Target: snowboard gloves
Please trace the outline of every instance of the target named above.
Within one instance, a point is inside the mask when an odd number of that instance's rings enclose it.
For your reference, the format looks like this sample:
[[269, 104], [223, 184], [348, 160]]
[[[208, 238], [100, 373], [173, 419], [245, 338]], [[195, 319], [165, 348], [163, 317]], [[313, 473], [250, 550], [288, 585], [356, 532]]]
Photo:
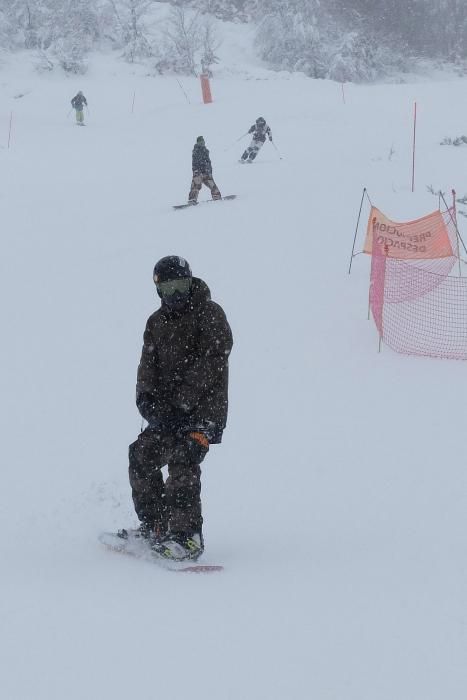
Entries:
[[191, 432], [190, 434], [189, 432], [189, 437], [194, 440], [199, 444], [206, 449], [209, 449], [209, 442], [206, 436], [201, 432]]
[[209, 449], [209, 442], [204, 433], [198, 432], [190, 432], [187, 436], [188, 455], [190, 463], [200, 464], [206, 455]]

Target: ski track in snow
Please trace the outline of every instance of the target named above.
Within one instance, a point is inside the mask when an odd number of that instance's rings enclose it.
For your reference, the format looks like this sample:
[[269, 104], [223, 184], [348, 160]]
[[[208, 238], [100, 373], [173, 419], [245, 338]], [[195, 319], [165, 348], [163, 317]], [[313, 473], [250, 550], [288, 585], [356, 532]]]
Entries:
[[[3, 537], [0, 589], [0, 662], [4, 700], [118, 700], [130, 697], [206, 700], [464, 700], [467, 692], [466, 576], [465, 363], [406, 357], [386, 349], [379, 355], [376, 329], [367, 319], [369, 259], [356, 256], [350, 278], [347, 271], [362, 188], [366, 186], [374, 203], [395, 220], [414, 219], [438, 207], [426, 185], [466, 195], [466, 149], [438, 146], [443, 137], [466, 133], [466, 80], [399, 85], [347, 86], [345, 105], [339, 84], [296, 77], [254, 81], [229, 76], [212, 82], [213, 105], [201, 105], [198, 81], [183, 79], [190, 105], [173, 78], [148, 78], [139, 70], [96, 59], [96, 68], [80, 80], [34, 75], [21, 63], [4, 67], [0, 87], [0, 208], [2, 221], [1, 290], [2, 305], [1, 418], [4, 433], [0, 521]], [[182, 577], [105, 551], [96, 540], [100, 531], [135, 524], [127, 478], [127, 447], [140, 431], [133, 390], [146, 318], [159, 304], [152, 280], [153, 262], [172, 252], [184, 256], [226, 310], [235, 338], [231, 364], [229, 423], [222, 446], [213, 448], [202, 469], [207, 561], [226, 567], [218, 577]], [[238, 194], [236, 201], [174, 212], [171, 205], [186, 201], [191, 175], [191, 149], [197, 135], [204, 134], [221, 192]], [[243, 168], [237, 161], [248, 139], [229, 147], [261, 114], [269, 121], [283, 161], [267, 142], [253, 167]], [[68, 101], [81, 88], [89, 101], [86, 130], [75, 128]], [[418, 100], [416, 192], [410, 193], [413, 100]], [[14, 110], [11, 148], [6, 149], [10, 111]], [[357, 248], [361, 251], [367, 207], [363, 214]]]

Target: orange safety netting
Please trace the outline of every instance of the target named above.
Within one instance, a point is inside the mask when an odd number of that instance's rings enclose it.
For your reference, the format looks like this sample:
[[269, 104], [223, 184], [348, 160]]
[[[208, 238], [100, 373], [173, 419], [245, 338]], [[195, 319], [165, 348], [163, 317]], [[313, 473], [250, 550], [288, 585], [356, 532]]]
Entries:
[[[401, 259], [401, 255], [391, 255], [395, 247], [388, 245], [380, 229], [372, 225], [373, 232], [370, 289], [370, 307], [381, 338], [389, 347], [401, 353], [455, 359], [467, 359], [467, 278], [449, 276], [457, 259], [452, 253], [448, 256], [429, 259], [425, 258], [427, 251], [408, 251], [409, 255], [422, 254], [425, 259]], [[438, 239], [444, 241], [439, 250], [447, 251], [446, 236], [451, 251], [457, 248], [455, 212], [451, 209], [444, 212], [436, 212], [441, 217], [445, 231]], [[430, 246], [430, 255], [434, 252], [436, 246]], [[426, 221], [431, 215], [418, 221]], [[442, 232], [442, 227], [438, 225], [437, 230]]]
[[452, 243], [456, 244], [455, 234], [453, 241], [449, 231], [450, 218], [454, 216], [453, 210], [443, 213], [436, 211], [419, 219], [402, 223], [393, 222], [375, 207], [371, 207], [364, 248], [365, 253], [372, 254], [373, 234], [375, 233], [378, 244], [382, 246], [385, 251], [387, 257], [407, 260], [414, 259], [435, 259], [453, 256]]

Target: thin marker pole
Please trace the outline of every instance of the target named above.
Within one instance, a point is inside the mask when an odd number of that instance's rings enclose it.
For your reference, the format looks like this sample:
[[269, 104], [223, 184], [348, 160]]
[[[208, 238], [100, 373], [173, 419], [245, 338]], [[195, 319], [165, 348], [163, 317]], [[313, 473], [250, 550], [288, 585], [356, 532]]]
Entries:
[[191, 104], [187, 94], [184, 89], [179, 79], [176, 79], [177, 82], [185, 97], [189, 105], [190, 104]]
[[462, 244], [463, 247], [466, 254], [467, 254], [467, 248], [460, 234], [457, 224], [456, 219], [453, 217], [447, 204], [444, 196], [442, 192], [440, 190], [440, 195], [447, 210], [455, 227], [458, 238]]
[[346, 101], [345, 98], [344, 83], [341, 83], [342, 93], [343, 102], [345, 105]]
[[368, 297], [368, 312], [367, 319], [370, 320], [371, 300], [371, 281], [372, 273], [373, 253], [374, 255], [373, 247], [375, 235], [376, 219], [376, 217], [373, 217], [372, 222], [372, 262], [370, 268], [370, 281]]
[[414, 192], [415, 174], [415, 165], [416, 143], [416, 134], [417, 112], [417, 101], [414, 104], [414, 115], [413, 138], [413, 149], [412, 172], [412, 193]]
[[452, 189], [453, 205], [452, 204], [453, 212], [453, 216], [456, 227], [456, 234], [457, 252], [459, 272], [459, 277], [462, 277], [461, 265], [460, 254], [459, 239], [457, 223], [456, 200], [456, 193], [454, 189]]
[[354, 238], [351, 255], [348, 273], [350, 276], [352, 263], [353, 262], [354, 252], [356, 241], [359, 225], [364, 197], [366, 192], [366, 187], [363, 188], [363, 189], [360, 206], [357, 221]]
[[135, 92], [134, 90], [132, 103], [132, 107], [131, 111], [133, 115], [134, 112], [135, 96]]
[[8, 144], [8, 149], [10, 148], [11, 134], [12, 128], [12, 124], [13, 112], [11, 112], [10, 115], [9, 127]]

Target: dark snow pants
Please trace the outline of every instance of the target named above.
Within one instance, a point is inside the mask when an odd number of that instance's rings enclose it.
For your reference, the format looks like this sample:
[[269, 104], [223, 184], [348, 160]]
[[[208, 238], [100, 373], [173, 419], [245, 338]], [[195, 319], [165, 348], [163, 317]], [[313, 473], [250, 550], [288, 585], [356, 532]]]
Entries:
[[213, 199], [221, 199], [221, 194], [211, 174], [206, 174], [195, 172], [193, 175], [189, 197], [189, 201], [197, 201], [199, 193], [201, 189], [203, 184], [207, 186], [210, 190]]
[[[171, 532], [191, 534], [202, 530], [201, 490], [201, 471], [200, 466], [209, 448], [204, 448], [187, 436], [181, 437], [165, 434], [148, 426], [129, 447], [129, 475], [135, 509], [140, 522], [159, 534], [165, 534], [169, 528]], [[168, 477], [165, 484], [161, 470], [164, 465], [168, 465]]]
[[264, 141], [253, 139], [249, 147], [243, 152], [241, 159], [246, 161], [247, 160], [253, 161], [264, 144]]

